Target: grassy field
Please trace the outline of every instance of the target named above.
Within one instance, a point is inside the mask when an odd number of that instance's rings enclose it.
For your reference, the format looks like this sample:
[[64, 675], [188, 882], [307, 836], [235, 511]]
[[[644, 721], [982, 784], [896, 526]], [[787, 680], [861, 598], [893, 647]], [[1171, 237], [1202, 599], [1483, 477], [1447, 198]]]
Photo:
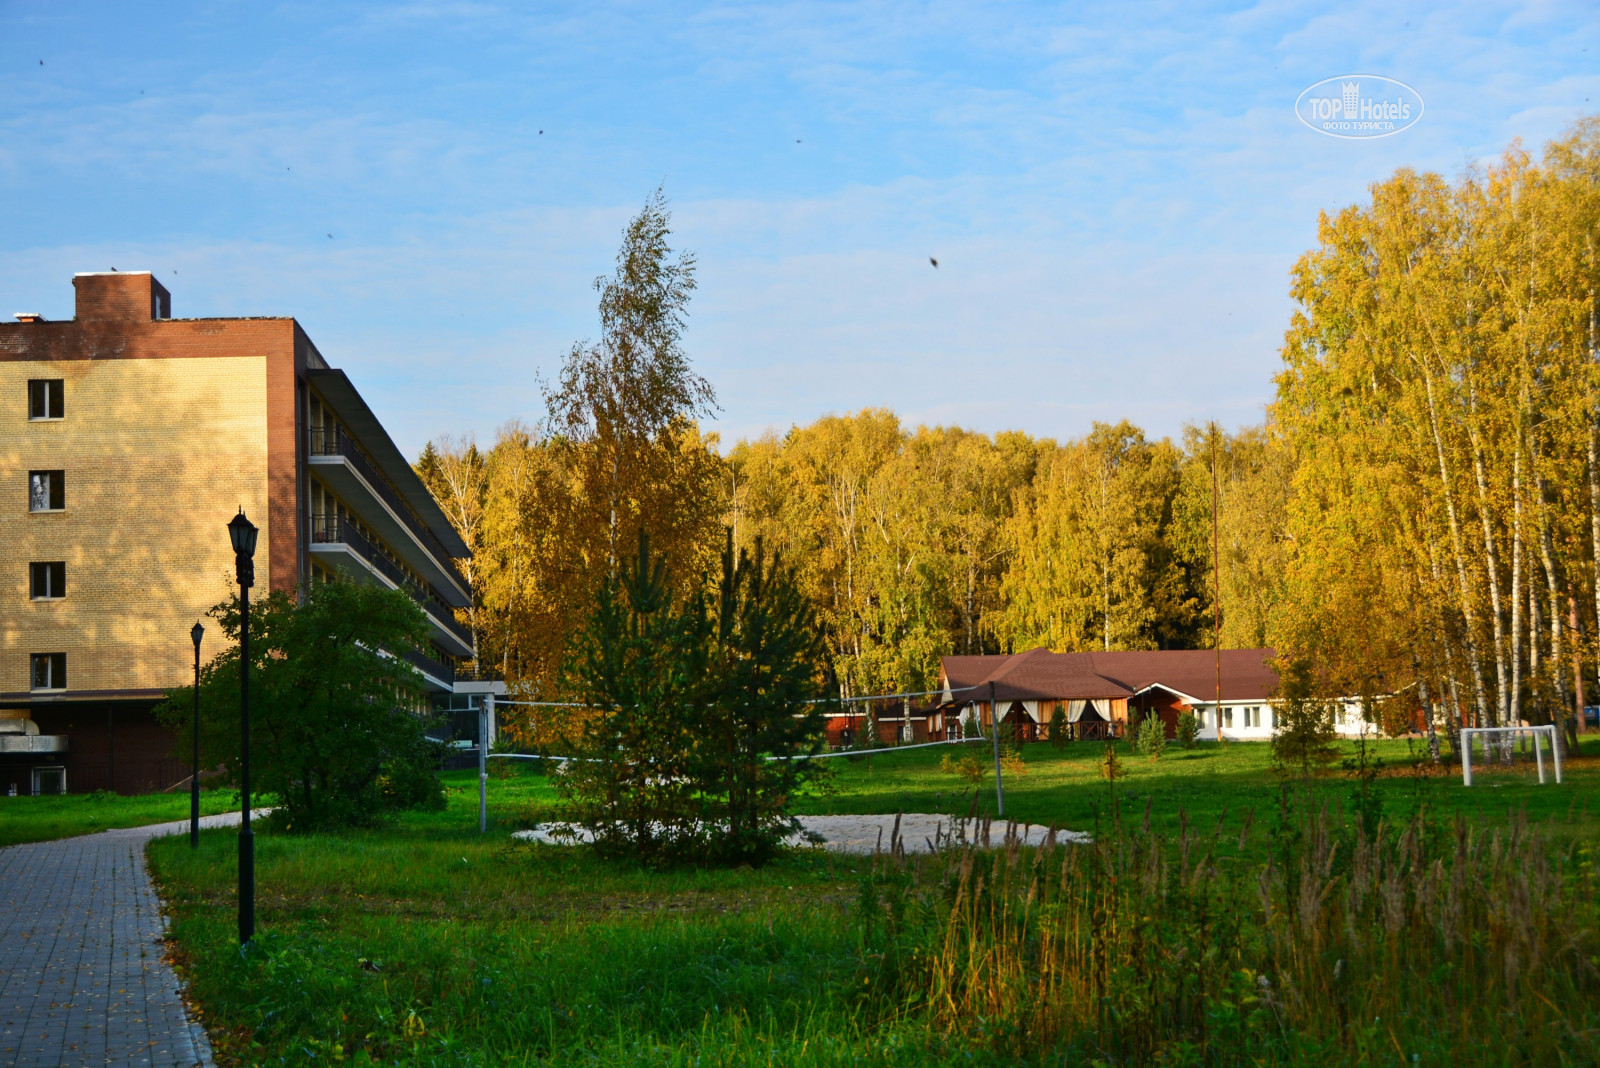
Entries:
[[[1560, 902], [1580, 936], [1522, 933], [1518, 946], [1544, 946], [1545, 998], [1575, 1022], [1564, 1032], [1523, 983], [1501, 1008], [1450, 1001], [1462, 983], [1512, 972], [1493, 941], [1445, 969], [1423, 942], [1379, 953], [1373, 968], [1432, 966], [1358, 991], [1338, 975], [1375, 946], [1338, 948], [1361, 923], [1329, 920], [1313, 930], [1319, 951], [1294, 953], [1303, 1004], [1359, 1003], [1351, 1015], [1416, 1020], [1400, 1033], [1375, 1023], [1324, 1031], [1252, 986], [1261, 962], [1297, 937], [1291, 908], [1256, 915], [1263, 886], [1291, 902], [1301, 866], [1357, 888], [1362, 863], [1423, 872], [1427, 864], [1348, 859], [1362, 849], [1352, 830], [1353, 779], [1339, 772], [1288, 791], [1299, 820], [1291, 831], [1263, 745], [1237, 745], [1143, 759], [1123, 751], [1127, 774], [1111, 791], [1094, 766], [1103, 748], [1027, 746], [1024, 773], [1007, 781], [1007, 814], [1032, 822], [1100, 831], [1106, 848], [1056, 851], [1099, 866], [1124, 898], [1072, 889], [1063, 866], [1058, 899], [1037, 914], [1020, 866], [977, 879], [990, 904], [952, 940], [949, 896], [964, 877], [943, 860], [894, 867], [878, 860], [803, 853], [758, 869], [659, 872], [597, 861], [582, 850], [515, 844], [511, 829], [554, 814], [551, 780], [523, 766], [490, 782], [491, 833], [478, 835], [475, 772], [450, 773], [447, 809], [409, 815], [387, 830], [332, 837], [258, 837], [259, 944], [247, 955], [234, 944], [233, 835], [207, 831], [198, 854], [177, 840], [152, 843], [151, 865], [173, 909], [173, 949], [225, 1064], [727, 1064], [1300, 1063], [1307, 1064], [1586, 1063], [1598, 1033], [1592, 892]], [[1574, 759], [1564, 787], [1540, 787], [1521, 771], [1489, 773], [1469, 792], [1458, 780], [1404, 769], [1405, 743], [1383, 743], [1376, 787], [1391, 821], [1387, 849], [1417, 851], [1425, 838], [1446, 864], [1455, 827], [1509, 836], [1523, 814], [1553, 846], [1563, 886], [1595, 877], [1590, 853], [1600, 755]], [[827, 789], [798, 802], [803, 812], [969, 811], [974, 787], [940, 766], [943, 749], [839, 759]], [[1062, 951], [1055, 971], [1043, 972], [1038, 946], [1069, 945], [1080, 914], [1103, 925], [1095, 937], [1124, 963]], [[1512, 1010], [1550, 1040], [1498, 1028], [1489, 1044], [1468, 1023]], [[1510, 899], [1518, 865], [1483, 847], [1498, 863], [1486, 900]], [[1191, 970], [1210, 976], [1209, 1001], [1162, 984]], [[1428, 830], [1408, 837], [1398, 829], [1420, 805]], [[1353, 916], [1383, 898], [1354, 896], [1342, 906]], [[992, 777], [977, 792], [979, 808], [993, 811]], [[1027, 850], [1013, 865], [1059, 863]], [[977, 989], [950, 977], [994, 975]], [[1421, 922], [1394, 928], [1423, 939]], [[1139, 989], [1107, 1002], [1118, 983]], [[1329, 910], [1348, 897], [1324, 890]], [[1200, 927], [1178, 922], [1200, 907]], [[1544, 852], [1520, 865], [1542, 871]]]
[[[1044, 743], [1023, 746], [1025, 773], [1005, 780], [1007, 819], [1090, 831], [1116, 808], [1142, 820], [1147, 807], [1154, 830], [1176, 834], [1184, 817], [1196, 825], [1236, 827], [1246, 818], [1261, 818], [1276, 810], [1278, 795], [1286, 781], [1315, 802], [1337, 808], [1351, 802], [1353, 769], [1340, 766], [1306, 781], [1272, 774], [1269, 744], [1253, 742], [1168, 749], [1157, 761], [1141, 757], [1125, 745], [1116, 746], [1125, 774], [1113, 786], [1099, 775], [1105, 745], [1086, 743], [1057, 750]], [[1459, 814], [1475, 819], [1524, 809], [1533, 821], [1573, 815], [1575, 826], [1590, 826], [1590, 810], [1600, 803], [1600, 737], [1593, 737], [1564, 764], [1564, 785], [1556, 789], [1547, 755], [1548, 786], [1540, 786], [1534, 766], [1519, 762], [1509, 769], [1475, 767], [1475, 786], [1463, 788], [1459, 768], [1434, 768], [1426, 763], [1424, 746], [1403, 740], [1383, 740], [1367, 745], [1367, 760], [1377, 770], [1374, 782], [1388, 816], [1399, 819], [1424, 802], [1445, 817]], [[940, 767], [946, 748], [886, 751], [862, 760], [835, 759], [836, 773], [827, 791], [800, 801], [798, 811], [812, 813], [936, 812], [966, 814], [975, 799], [981, 815], [995, 816], [996, 800], [992, 772], [977, 789]], [[1357, 765], [1361, 748], [1349, 741], [1341, 744], [1343, 764]], [[991, 751], [981, 742], [965, 746], [987, 769]]]
[[[105, 830], [138, 826], [187, 819], [190, 813], [190, 795], [186, 792], [122, 796], [103, 791], [89, 794], [0, 797], [0, 847], [92, 833]], [[202, 814], [207, 815], [236, 810], [238, 806], [236, 793], [225, 790], [204, 790], [201, 796]]]

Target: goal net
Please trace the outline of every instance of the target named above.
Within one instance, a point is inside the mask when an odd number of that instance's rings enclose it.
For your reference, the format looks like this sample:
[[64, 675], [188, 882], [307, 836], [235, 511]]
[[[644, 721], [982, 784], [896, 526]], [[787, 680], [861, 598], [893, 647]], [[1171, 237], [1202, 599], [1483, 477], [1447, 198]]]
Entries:
[[1547, 768], [1552, 772], [1556, 783], [1562, 782], [1561, 758], [1555, 725], [1477, 728], [1463, 728], [1460, 732], [1464, 786], [1473, 786], [1474, 764], [1481, 772], [1510, 766], [1524, 772], [1536, 770], [1540, 784], [1546, 783]]

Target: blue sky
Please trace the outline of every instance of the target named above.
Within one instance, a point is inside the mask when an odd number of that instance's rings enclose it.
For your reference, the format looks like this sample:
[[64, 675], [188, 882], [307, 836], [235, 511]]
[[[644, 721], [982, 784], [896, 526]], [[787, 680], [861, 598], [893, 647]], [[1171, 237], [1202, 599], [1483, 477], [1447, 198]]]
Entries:
[[[173, 291], [175, 316], [291, 314], [356, 382], [408, 452], [440, 433], [489, 437], [504, 420], [540, 416], [539, 374], [552, 378], [566, 349], [596, 331], [592, 278], [609, 270], [622, 225], [659, 184], [672, 200], [677, 241], [701, 262], [686, 346], [722, 401], [714, 427], [728, 440], [871, 405], [892, 407], [907, 420], [1075, 437], [1097, 420], [1131, 418], [1159, 436], [1211, 417], [1234, 426], [1260, 421], [1289, 313], [1287, 270], [1314, 241], [1317, 212], [1362, 200], [1367, 185], [1404, 165], [1454, 174], [1520, 138], [1533, 149], [1600, 105], [1600, 11], [1591, 4], [1072, 4], [971, 3], [611, 4], [74, 3], [0, 1], [0, 308], [70, 318], [74, 270], [150, 269]], [[1348, 73], [1386, 75], [1415, 87], [1427, 104], [1417, 125], [1380, 141], [1333, 140], [1298, 123], [1293, 102], [1309, 83]]]

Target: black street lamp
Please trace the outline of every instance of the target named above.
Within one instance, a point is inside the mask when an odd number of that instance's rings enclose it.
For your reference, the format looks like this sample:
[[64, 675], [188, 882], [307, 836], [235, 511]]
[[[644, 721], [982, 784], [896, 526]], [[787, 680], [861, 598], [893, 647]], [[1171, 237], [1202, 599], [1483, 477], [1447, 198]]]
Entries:
[[242, 819], [239, 840], [239, 930], [241, 944], [251, 942], [254, 932], [254, 866], [253, 835], [251, 830], [249, 696], [250, 639], [248, 591], [254, 581], [253, 558], [259, 529], [246, 518], [242, 509], [227, 526], [236, 556], [236, 568], [241, 600], [241, 781]]
[[199, 841], [200, 799], [200, 787], [198, 779], [199, 750], [200, 664], [200, 652], [204, 629], [201, 623], [197, 621], [190, 632], [194, 647], [194, 697], [193, 720], [193, 751], [191, 785], [191, 849], [197, 849]]

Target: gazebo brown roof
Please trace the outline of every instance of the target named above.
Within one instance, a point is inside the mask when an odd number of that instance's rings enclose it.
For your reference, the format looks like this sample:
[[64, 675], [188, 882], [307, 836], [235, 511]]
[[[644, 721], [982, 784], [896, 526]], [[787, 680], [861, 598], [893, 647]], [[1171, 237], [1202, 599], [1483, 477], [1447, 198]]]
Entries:
[[[988, 700], [988, 684], [993, 681], [997, 700], [1085, 700], [1129, 697], [1157, 685], [1199, 702], [1215, 700], [1217, 681], [1217, 654], [1211, 650], [1148, 650], [1105, 652], [1055, 653], [1041, 647], [1013, 655], [955, 656], [941, 658], [942, 681], [956, 703]], [[1221, 651], [1222, 700], [1226, 701], [1266, 700], [1275, 692], [1279, 678], [1271, 665], [1276, 653], [1270, 648]]]

